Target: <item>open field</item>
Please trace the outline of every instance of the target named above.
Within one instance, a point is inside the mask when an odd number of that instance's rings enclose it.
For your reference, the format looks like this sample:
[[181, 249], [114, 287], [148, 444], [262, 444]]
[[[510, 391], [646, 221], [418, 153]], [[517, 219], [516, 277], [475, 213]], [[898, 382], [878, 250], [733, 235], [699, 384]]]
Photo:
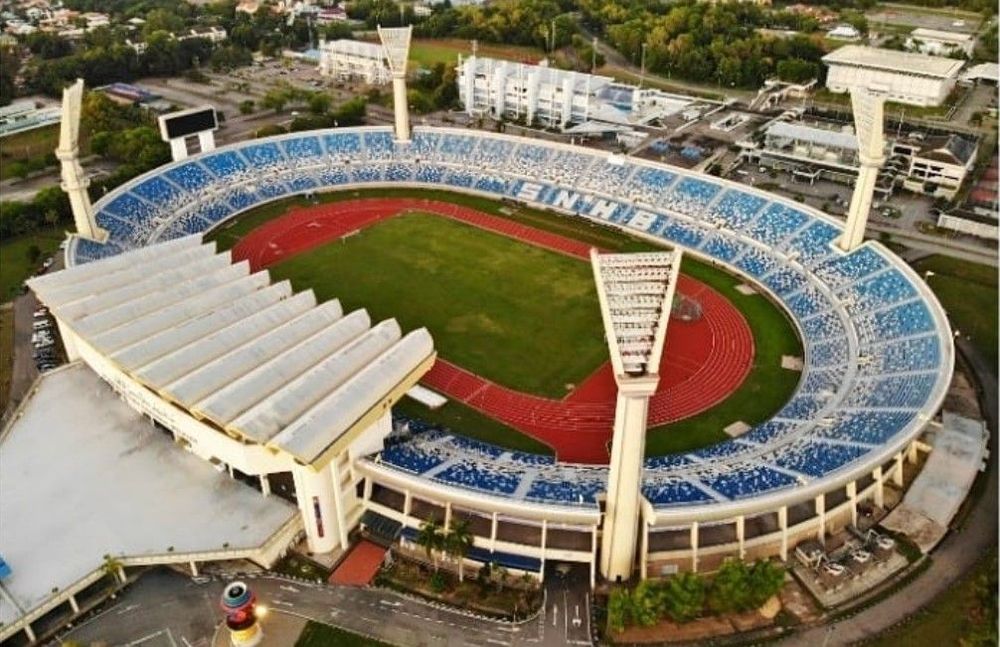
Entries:
[[339, 297], [346, 310], [367, 307], [374, 321], [396, 316], [405, 331], [427, 326], [441, 356], [493, 381], [521, 391], [556, 398], [566, 395], [566, 384], [579, 384], [607, 359], [591, 271], [587, 264], [466, 225], [428, 214], [404, 214], [365, 229], [340, 244], [328, 244], [285, 260], [271, 268], [275, 280], [290, 279], [297, 290], [313, 288], [321, 301]]
[[[471, 41], [454, 38], [452, 39], [416, 39], [412, 41], [409, 56], [410, 62], [416, 66], [431, 67], [438, 63], [449, 65], [456, 65], [458, 55], [469, 56], [472, 52]], [[534, 63], [545, 57], [545, 52], [536, 48], [523, 46], [480, 43], [477, 49], [477, 55], [486, 57]]]
[[[14, 238], [0, 241], [0, 302], [7, 302], [15, 296], [22, 282], [32, 274], [46, 257], [56, 252], [64, 237], [62, 229], [57, 227], [46, 229]], [[32, 245], [37, 245], [41, 253], [38, 262], [34, 264], [28, 263], [28, 251]]]
[[988, 361], [995, 365], [998, 360], [998, 280], [995, 268], [941, 256], [933, 256], [914, 263], [914, 268], [921, 273], [929, 271], [935, 273], [928, 278], [928, 284], [940, 300], [948, 315], [953, 329], [960, 331], [963, 336], [968, 336]]
[[[786, 402], [801, 375], [780, 368], [781, 354], [801, 355], [801, 346], [788, 319], [763, 296], [742, 296], [734, 290], [741, 280], [717, 268], [688, 256], [683, 260], [683, 272], [714, 288], [744, 313], [753, 334], [755, 348], [754, 365], [743, 386], [723, 402], [702, 414], [680, 422], [650, 430], [646, 454], [653, 455], [690, 450], [726, 439], [723, 428], [738, 419], [752, 424], [768, 418]], [[539, 210], [515, 206], [488, 199], [442, 191], [403, 189], [375, 189], [319, 194], [314, 203], [299, 197], [286, 199], [255, 210], [213, 232], [210, 236], [224, 249], [230, 248], [245, 235], [271, 219], [298, 207], [370, 197], [412, 197], [451, 202], [580, 241], [610, 251], [638, 251], [659, 249], [653, 244], [608, 227]], [[537, 450], [523, 444], [536, 442], [493, 421], [480, 427], [481, 414], [451, 402], [438, 412], [428, 412], [422, 408], [403, 408], [404, 413], [444, 424], [461, 433], [515, 449]], [[386, 306], [389, 315], [399, 316], [401, 301]], [[601, 345], [602, 361], [607, 352]], [[427, 321], [419, 321], [414, 325], [425, 325]]]
[[14, 322], [14, 311], [11, 303], [0, 304], [0, 413], [5, 411], [8, 403], [13, 370]]
[[0, 181], [12, 177], [13, 162], [24, 162], [29, 163], [38, 169], [48, 166], [46, 157], [53, 153], [58, 144], [59, 132], [57, 124], [12, 134], [0, 139]]
[[[905, 623], [864, 644], [868, 647], [893, 647], [899, 645], [910, 647], [942, 647], [946, 645], [977, 645], [996, 644], [996, 591], [997, 553], [995, 548], [988, 554], [983, 556], [978, 564], [966, 576], [937, 598], [934, 602]], [[984, 588], [992, 588], [992, 596], [981, 595]], [[992, 636], [993, 642], [986, 642], [981, 639]]]

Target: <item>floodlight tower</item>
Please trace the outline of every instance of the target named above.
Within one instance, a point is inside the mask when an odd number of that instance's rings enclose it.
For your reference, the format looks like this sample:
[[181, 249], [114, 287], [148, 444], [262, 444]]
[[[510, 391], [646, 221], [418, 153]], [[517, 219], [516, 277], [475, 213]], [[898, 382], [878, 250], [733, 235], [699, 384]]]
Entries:
[[656, 392], [659, 380], [659, 368], [681, 261], [681, 251], [628, 254], [601, 254], [591, 249], [591, 259], [613, 370], [618, 388], [601, 545], [601, 573], [607, 580], [624, 581], [630, 578], [634, 567], [641, 495], [640, 490], [647, 424], [649, 398]]
[[395, 132], [397, 141], [406, 142], [410, 140], [410, 128], [408, 110], [408, 101], [406, 85], [406, 70], [412, 32], [412, 26], [396, 28], [383, 28], [378, 25], [377, 30], [384, 49], [392, 77], [395, 124]]
[[877, 88], [859, 86], [850, 89], [852, 109], [854, 116], [856, 136], [858, 143], [859, 169], [858, 176], [852, 196], [843, 233], [837, 244], [845, 252], [851, 252], [862, 243], [873, 197], [875, 184], [880, 170], [885, 161], [884, 150], [885, 142], [883, 132], [885, 93]]
[[77, 232], [80, 236], [101, 242], [107, 239], [107, 232], [97, 225], [93, 208], [87, 191], [90, 181], [85, 175], [79, 160], [79, 129], [84, 81], [80, 79], [63, 91], [63, 96], [59, 146], [54, 153], [61, 163], [62, 188], [68, 196]]

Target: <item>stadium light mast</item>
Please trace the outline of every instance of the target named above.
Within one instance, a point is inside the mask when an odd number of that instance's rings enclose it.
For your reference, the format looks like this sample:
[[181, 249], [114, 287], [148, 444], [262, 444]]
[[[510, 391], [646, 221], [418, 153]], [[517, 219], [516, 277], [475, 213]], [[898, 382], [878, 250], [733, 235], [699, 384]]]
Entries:
[[634, 569], [641, 497], [641, 484], [649, 401], [658, 388], [660, 363], [681, 261], [681, 251], [628, 254], [601, 254], [591, 249], [591, 259], [615, 380], [618, 388], [601, 543], [600, 567], [603, 577], [611, 581], [629, 580]]
[[858, 145], [859, 169], [858, 176], [851, 200], [843, 233], [837, 244], [844, 252], [851, 252], [862, 243], [873, 198], [875, 185], [880, 170], [885, 161], [884, 148], [885, 142], [883, 129], [885, 93], [874, 88], [859, 86], [851, 89], [850, 94]]
[[406, 85], [406, 69], [412, 33], [412, 26], [393, 28], [383, 28], [378, 25], [377, 30], [387, 58], [392, 78], [394, 102], [395, 132], [397, 141], [406, 142], [410, 140], [410, 128], [408, 110], [408, 101]]
[[106, 241], [108, 234], [96, 222], [94, 210], [87, 191], [90, 182], [83, 170], [79, 160], [79, 132], [84, 84], [83, 79], [78, 79], [74, 84], [64, 89], [63, 96], [59, 146], [54, 153], [61, 163], [62, 189], [68, 196], [77, 232], [80, 236], [100, 242]]

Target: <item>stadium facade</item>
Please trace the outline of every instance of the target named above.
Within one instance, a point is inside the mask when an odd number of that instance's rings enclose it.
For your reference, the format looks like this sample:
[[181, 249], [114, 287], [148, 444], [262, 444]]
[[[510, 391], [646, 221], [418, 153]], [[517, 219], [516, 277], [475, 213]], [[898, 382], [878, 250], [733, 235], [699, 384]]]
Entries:
[[[159, 244], [201, 247], [196, 236], [247, 210], [288, 195], [374, 187], [434, 188], [514, 201], [563, 216], [614, 227], [727, 269], [784, 310], [804, 342], [803, 373], [793, 397], [776, 415], [733, 440], [688, 453], [648, 458], [642, 463], [634, 572], [645, 578], [682, 570], [711, 570], [727, 556], [787, 558], [797, 542], [824, 537], [857, 520], [861, 505], [885, 506], [887, 484], [902, 485], [905, 465], [929, 449], [919, 438], [937, 414], [952, 377], [954, 359], [951, 330], [940, 306], [921, 278], [882, 245], [870, 241], [847, 253], [836, 247], [843, 225], [814, 209], [745, 186], [664, 165], [561, 144], [467, 130], [417, 127], [407, 142], [396, 141], [391, 129], [377, 127], [297, 133], [232, 145], [156, 169], [112, 191], [94, 205], [96, 222], [109, 236], [103, 244], [77, 236], [66, 249], [69, 272], [89, 272], [95, 291], [108, 276], [123, 290], [151, 275], [124, 260], [109, 267], [98, 259], [129, 259], [124, 253], [156, 255]], [[337, 469], [333, 495], [352, 493], [351, 515], [339, 516], [333, 499], [320, 497], [315, 505], [339, 520], [338, 544], [359, 524], [382, 528], [411, 548], [424, 519], [467, 519], [475, 538], [470, 561], [501, 563], [509, 569], [544, 574], [546, 562], [567, 561], [589, 565], [593, 581], [597, 578], [608, 489], [608, 467], [561, 464], [548, 457], [506, 450], [409, 420], [384, 416], [357, 425], [366, 442], [345, 453], [319, 450]], [[273, 452], [238, 439], [226, 428], [199, 423], [172, 397], [117, 364], [114, 353], [80, 338], [76, 321], [60, 321], [72, 348], [124, 397], [208, 459], [257, 474], [302, 469], [302, 460], [281, 462]], [[207, 353], [199, 370], [211, 372], [220, 360]], [[315, 542], [316, 528], [310, 530], [310, 546], [327, 551], [331, 543]], [[302, 511], [307, 525], [316, 521], [306, 505]], [[277, 394], [292, 393], [287, 385], [277, 385]], [[274, 288], [262, 280], [257, 292]]]

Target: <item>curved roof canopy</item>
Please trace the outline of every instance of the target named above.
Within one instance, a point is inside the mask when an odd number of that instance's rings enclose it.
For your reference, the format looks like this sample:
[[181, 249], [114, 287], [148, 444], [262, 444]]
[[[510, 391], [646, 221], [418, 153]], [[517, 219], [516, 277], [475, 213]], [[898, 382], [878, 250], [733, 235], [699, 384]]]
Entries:
[[436, 355], [431, 336], [423, 327], [404, 335], [395, 319], [373, 325], [367, 312], [361, 309], [345, 315], [338, 300], [318, 304], [312, 291], [294, 294], [288, 282], [272, 284], [267, 270], [251, 274], [248, 262], [233, 263], [228, 252], [216, 253], [214, 243], [203, 243], [199, 234], [144, 248], [31, 280], [30, 286], [63, 324], [135, 381], [231, 436], [289, 454], [301, 464], [322, 465], [376, 419], [429, 369]]

